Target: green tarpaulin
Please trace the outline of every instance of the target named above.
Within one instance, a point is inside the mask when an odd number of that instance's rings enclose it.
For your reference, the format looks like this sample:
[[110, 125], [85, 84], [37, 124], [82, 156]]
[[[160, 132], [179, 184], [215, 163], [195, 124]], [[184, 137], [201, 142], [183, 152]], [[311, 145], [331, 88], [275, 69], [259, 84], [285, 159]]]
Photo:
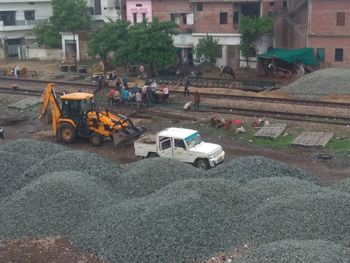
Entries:
[[314, 54], [313, 48], [291, 49], [277, 48], [272, 49], [272, 50], [258, 56], [258, 58], [264, 58], [268, 59], [274, 57], [287, 62], [290, 63], [302, 63], [306, 65], [316, 65], [318, 64], [318, 60], [316, 58]]

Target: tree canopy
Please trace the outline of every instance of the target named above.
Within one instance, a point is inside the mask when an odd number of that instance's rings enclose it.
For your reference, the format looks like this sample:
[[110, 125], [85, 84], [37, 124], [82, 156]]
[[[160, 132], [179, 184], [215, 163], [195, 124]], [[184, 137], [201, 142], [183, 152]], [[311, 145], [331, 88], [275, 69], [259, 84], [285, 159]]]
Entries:
[[153, 18], [152, 22], [144, 21], [130, 26], [127, 39], [128, 39], [127, 45], [116, 52], [114, 60], [116, 64], [122, 64], [128, 61], [132, 61], [147, 64], [149, 67], [151, 75], [153, 75], [156, 67], [166, 66], [167, 65], [176, 62], [176, 49], [173, 44], [173, 37], [177, 32], [177, 25], [171, 21], [159, 22], [158, 18]]
[[88, 29], [91, 23], [91, 16], [88, 11], [89, 10], [87, 4], [86, 0], [53, 0], [51, 1], [53, 12], [53, 14], [46, 23], [35, 28], [34, 32], [37, 37], [39, 44], [52, 47], [61, 47], [61, 38], [58, 32], [75, 32]]
[[241, 19], [240, 26], [241, 40], [240, 45], [240, 49], [248, 64], [248, 58], [251, 52], [251, 49], [254, 48], [254, 42], [261, 36], [266, 33], [272, 32], [273, 28], [273, 17], [251, 17], [243, 16]]
[[127, 42], [128, 36], [128, 29], [129, 23], [121, 20], [117, 20], [116, 22], [107, 23], [101, 28], [98, 31], [90, 33], [88, 37], [88, 52], [90, 56], [98, 56], [102, 59], [105, 64], [109, 53], [112, 51], [116, 53], [123, 52], [125, 51], [121, 51], [127, 46], [128, 40]]
[[217, 52], [220, 47], [218, 44], [218, 40], [207, 34], [206, 36], [199, 40], [199, 41], [195, 49], [195, 53], [197, 58], [199, 59], [202, 57], [206, 61], [213, 64], [216, 62]]

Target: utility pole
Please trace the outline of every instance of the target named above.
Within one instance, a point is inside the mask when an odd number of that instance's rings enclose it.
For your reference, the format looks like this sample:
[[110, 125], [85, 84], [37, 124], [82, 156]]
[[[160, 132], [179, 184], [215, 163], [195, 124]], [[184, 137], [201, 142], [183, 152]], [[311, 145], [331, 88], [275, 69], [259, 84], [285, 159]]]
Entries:
[[75, 72], [77, 72], [77, 61], [76, 57], [77, 53], [77, 48], [75, 35], [75, 31], [73, 31], [73, 38], [74, 44], [73, 48], [74, 64]]

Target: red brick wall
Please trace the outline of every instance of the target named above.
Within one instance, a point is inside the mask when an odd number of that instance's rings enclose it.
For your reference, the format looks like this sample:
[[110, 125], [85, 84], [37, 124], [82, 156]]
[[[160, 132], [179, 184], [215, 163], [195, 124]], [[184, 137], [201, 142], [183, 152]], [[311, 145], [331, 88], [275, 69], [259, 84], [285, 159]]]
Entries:
[[[160, 21], [170, 21], [170, 14], [173, 13], [193, 13], [193, 7], [192, 3], [189, 2], [189, 0], [160, 0], [162, 1], [157, 0], [153, 0], [152, 3], [152, 11], [153, 17], [158, 17]], [[179, 27], [179, 31], [182, 32], [188, 30], [189, 30], [193, 31], [194, 25], [186, 25], [180, 24]]]
[[[211, 32], [220, 33], [233, 33], [233, 3], [222, 2], [224, 3], [203, 3], [203, 11], [199, 11], [195, 13], [195, 28], [196, 32], [201, 33]], [[228, 14], [227, 24], [220, 24], [220, 12], [227, 12]]]
[[[309, 37], [309, 43], [311, 47], [318, 48], [325, 48], [325, 64], [330, 66], [341, 67], [345, 67], [350, 65], [350, 0], [313, 0], [312, 5], [311, 34]], [[343, 62], [335, 62], [335, 48], [344, 48], [344, 53]], [[337, 12], [345, 12], [345, 26], [337, 26], [336, 23]]]

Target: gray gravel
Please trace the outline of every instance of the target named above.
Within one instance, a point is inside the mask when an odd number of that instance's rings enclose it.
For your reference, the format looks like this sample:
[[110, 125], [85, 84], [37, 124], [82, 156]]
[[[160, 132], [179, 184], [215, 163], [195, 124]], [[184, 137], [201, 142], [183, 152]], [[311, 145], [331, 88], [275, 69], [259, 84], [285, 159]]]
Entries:
[[[247, 244], [251, 247], [258, 247], [268, 243], [291, 239], [308, 240], [323, 240], [338, 244], [330, 247], [330, 259], [343, 256], [338, 250], [339, 246], [350, 247], [350, 193], [322, 186], [315, 176], [282, 163], [256, 156], [237, 159], [208, 172], [203, 172], [189, 165], [171, 160], [155, 158], [134, 163], [124, 172], [119, 166], [96, 155], [81, 151], [65, 151], [51, 152], [47, 158], [38, 158], [39, 154], [31, 149], [40, 149], [43, 145], [51, 150], [56, 147], [30, 141], [33, 147], [25, 150], [27, 156], [19, 161], [15, 158], [6, 157], [7, 152], [3, 152], [4, 158], [0, 159], [0, 168], [6, 169], [6, 175], [0, 175], [0, 185], [10, 184], [9, 189], [0, 188], [0, 239], [10, 239], [31, 236], [40, 236], [63, 235], [68, 237], [74, 244], [111, 262], [191, 262], [211, 257], [220, 251], [227, 251]], [[307, 251], [298, 254], [298, 244], [280, 242], [289, 254], [308, 258], [311, 252]], [[320, 250], [324, 248], [324, 244], [311, 241], [310, 246]], [[27, 171], [13, 169], [22, 162], [22, 167], [34, 163]], [[322, 262], [312, 258], [308, 262]], [[19, 157], [11, 153], [11, 157]]]
[[0, 205], [0, 223], [1, 239], [11, 239], [34, 236], [70, 235], [76, 227], [88, 221], [91, 212], [113, 201], [118, 200], [112, 193], [109, 186], [100, 179], [77, 172], [62, 172], [44, 175], [26, 185], [20, 190], [1, 200]]
[[298, 79], [294, 82], [282, 88], [282, 89], [289, 93], [305, 98], [318, 98], [319, 96], [323, 96], [331, 94], [350, 94], [350, 69], [329, 68], [325, 68], [327, 69], [318, 70], [312, 73], [305, 75]]
[[84, 151], [63, 151], [49, 157], [41, 160], [27, 170], [22, 176], [24, 178], [33, 178], [37, 177], [46, 173], [68, 171], [78, 171], [83, 172], [88, 175], [91, 175], [105, 179], [111, 182], [116, 182], [120, 173], [121, 169], [119, 165], [96, 154]]
[[348, 178], [343, 180], [339, 182], [338, 182], [331, 186], [334, 189], [339, 191], [343, 191], [349, 193], [350, 193], [350, 178]]
[[342, 246], [333, 242], [329, 242], [321, 240], [284, 240], [262, 245], [248, 255], [236, 261], [238, 263], [310, 263], [314, 262], [321, 263], [350, 263], [350, 249]]
[[203, 172], [193, 167], [192, 165], [174, 160], [162, 158], [151, 158], [149, 159], [145, 159], [132, 164], [129, 167], [125, 172], [121, 174], [121, 189], [127, 198], [141, 197], [150, 194], [175, 181], [203, 177]]
[[320, 184], [319, 178], [305, 171], [277, 161], [265, 157], [257, 156], [248, 156], [235, 159], [225, 163], [213, 169], [209, 170], [208, 175], [210, 177], [221, 177], [227, 179], [231, 179], [237, 182], [242, 183], [246, 183], [251, 180], [256, 179], [262, 177], [283, 177], [287, 176], [300, 179], [311, 181]]
[[48, 142], [39, 141], [32, 139], [20, 139], [18, 140], [10, 141], [5, 144], [0, 145], [0, 150], [15, 153], [21, 155], [29, 155], [32, 157], [40, 159], [49, 157], [51, 155], [56, 154], [59, 152], [64, 151], [69, 149], [66, 147]]
[[30, 167], [38, 160], [30, 156], [25, 156], [18, 154], [10, 152], [0, 150], [0, 198], [4, 197], [10, 194], [19, 188], [17, 183], [18, 181], [18, 177]]

